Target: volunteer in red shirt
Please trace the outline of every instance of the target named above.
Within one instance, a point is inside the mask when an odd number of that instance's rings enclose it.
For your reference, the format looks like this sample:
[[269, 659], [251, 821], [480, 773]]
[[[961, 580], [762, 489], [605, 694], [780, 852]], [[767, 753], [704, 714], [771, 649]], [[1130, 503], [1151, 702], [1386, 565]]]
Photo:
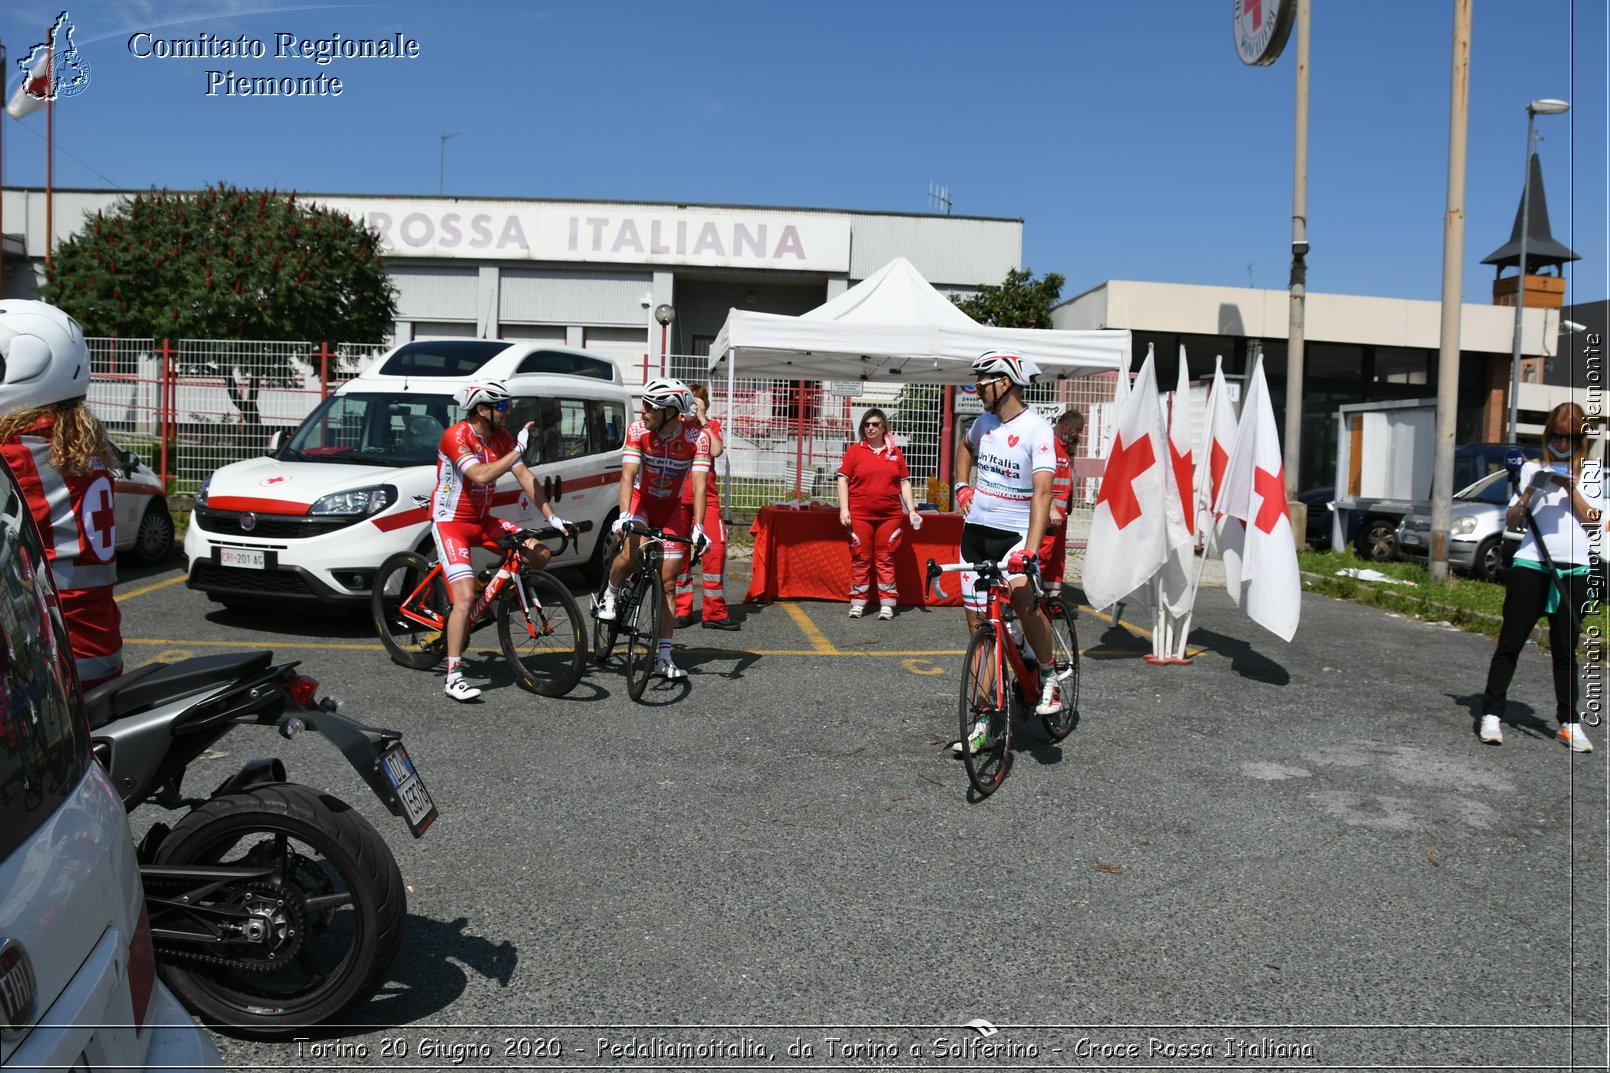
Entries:
[[[619, 490], [620, 513], [611, 531], [624, 535], [624, 545], [611, 563], [606, 590], [594, 614], [602, 621], [615, 621], [619, 587], [639, 562], [643, 526], [690, 539], [695, 546], [708, 543], [703, 526], [707, 501], [707, 483], [711, 468], [710, 435], [703, 429], [680, 420], [694, 409], [692, 396], [685, 384], [677, 379], [656, 378], [643, 387], [640, 415], [626, 430]], [[677, 666], [671, 658], [671, 640], [675, 629], [673, 591], [687, 547], [679, 542], [666, 542], [661, 567], [661, 617], [655, 673], [670, 680], [686, 679], [687, 671]], [[684, 481], [693, 484], [691, 528], [683, 529], [681, 498]]]
[[1053, 478], [1051, 506], [1046, 535], [1042, 541], [1040, 552], [1042, 585], [1048, 597], [1056, 597], [1060, 595], [1066, 564], [1068, 519], [1073, 505], [1074, 481], [1072, 467], [1072, 456], [1082, 432], [1083, 418], [1076, 410], [1067, 410], [1054, 422], [1056, 466]]
[[[712, 473], [707, 482], [708, 490], [704, 517], [709, 544], [700, 561], [703, 597], [701, 615], [703, 628], [734, 632], [741, 627], [730, 618], [724, 595], [724, 570], [727, 540], [726, 527], [723, 521], [717, 481]], [[684, 423], [702, 428], [710, 437], [711, 463], [723, 454], [724, 444], [720, 422], [709, 415], [709, 393], [704, 384], [694, 383], [689, 388], [694, 400], [695, 411], [682, 419]], [[676, 579], [675, 623], [678, 628], [690, 626], [694, 620], [692, 566], [685, 566]], [[692, 522], [693, 483], [684, 480], [681, 501], [682, 528], [691, 532]]]
[[[569, 523], [555, 515], [523, 459], [534, 422], [527, 422], [514, 437], [503, 427], [511, 398], [503, 382], [492, 380], [469, 384], [459, 392], [458, 401], [468, 416], [445, 431], [439, 445], [436, 482], [431, 505], [434, 537], [452, 600], [446, 628], [447, 670], [445, 693], [456, 701], [472, 701], [482, 693], [463, 678], [460, 661], [469, 636], [469, 614], [477, 595], [471, 553], [476, 546], [497, 549], [500, 535], [518, 532], [520, 527], [491, 515], [497, 479], [511, 471], [530, 501], [554, 528], [570, 529]], [[550, 549], [533, 540], [520, 549], [528, 568], [541, 569], [551, 557]]]
[[885, 412], [875, 406], [864, 413], [858, 430], [862, 439], [848, 447], [837, 474], [840, 521], [847, 531], [851, 546], [850, 618], [861, 618], [868, 602], [872, 577], [876, 573], [880, 607], [879, 620], [891, 620], [898, 602], [893, 554], [899, 545], [907, 522], [915, 529], [921, 528], [921, 518], [915, 509], [910, 474], [903, 452], [893, 441]]
[[87, 689], [122, 673], [121, 617], [113, 596], [116, 582], [114, 476], [107, 463], [117, 457], [101, 424], [90, 411], [86, 399], [90, 378], [89, 354], [80, 325], [63, 311], [41, 302], [25, 300], [0, 300], [0, 453], [16, 477], [44, 542], [65, 618], [79, 681]]

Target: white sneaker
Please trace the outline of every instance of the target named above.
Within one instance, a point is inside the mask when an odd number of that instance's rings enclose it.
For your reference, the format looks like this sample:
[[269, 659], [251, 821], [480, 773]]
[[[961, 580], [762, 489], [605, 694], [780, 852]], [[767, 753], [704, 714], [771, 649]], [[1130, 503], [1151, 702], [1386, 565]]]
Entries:
[[685, 679], [689, 676], [687, 671], [677, 666], [669, 656], [657, 657], [654, 667], [654, 673], [659, 676], [672, 681]]
[[1495, 744], [1502, 744], [1502, 736], [1500, 720], [1498, 715], [1487, 714], [1482, 717], [1478, 739], [1484, 743]]
[[849, 608], [848, 617], [852, 619], [858, 619], [862, 617], [865, 607], [864, 603], [852, 603]]
[[975, 722], [971, 731], [965, 742], [959, 740], [952, 743], [951, 748], [953, 754], [959, 756], [965, 751], [972, 754], [976, 754], [988, 747], [990, 741], [989, 728], [989, 720], [987, 715], [981, 715]]
[[1572, 752], [1588, 753], [1592, 752], [1592, 745], [1582, 729], [1580, 723], [1569, 723], [1561, 726], [1556, 736], [1558, 740], [1567, 745]]
[[480, 697], [482, 692], [479, 688], [472, 686], [461, 676], [455, 676], [446, 680], [445, 689], [446, 695], [457, 701], [466, 702]]
[[1062, 700], [1058, 686], [1058, 682], [1054, 669], [1049, 673], [1042, 674], [1043, 683], [1040, 701], [1036, 707], [1036, 714], [1043, 715], [1051, 715], [1059, 713], [1062, 708]]
[[611, 622], [617, 618], [616, 603], [616, 593], [606, 589], [595, 610], [595, 617], [602, 621]]
[[895, 611], [893, 607], [885, 605], [880, 610], [878, 617], [879, 621], [888, 621], [893, 619]]

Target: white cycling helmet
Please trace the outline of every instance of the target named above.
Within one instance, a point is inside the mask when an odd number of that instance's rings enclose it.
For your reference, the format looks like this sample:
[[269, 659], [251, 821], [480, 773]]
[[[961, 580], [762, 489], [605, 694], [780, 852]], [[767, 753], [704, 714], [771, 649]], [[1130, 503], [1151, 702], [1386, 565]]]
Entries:
[[509, 399], [510, 394], [505, 384], [497, 380], [488, 380], [469, 384], [459, 392], [458, 401], [462, 409], [469, 410], [480, 404], [496, 405]]
[[40, 301], [12, 299], [0, 301], [0, 413], [8, 413], [83, 398], [87, 393], [90, 380], [89, 355], [83, 332], [77, 322], [62, 310]]
[[672, 378], [657, 378], [645, 383], [642, 393], [643, 402], [655, 408], [668, 408], [674, 410], [678, 416], [683, 416], [692, 411], [694, 406], [693, 397], [685, 382]]
[[975, 377], [998, 375], [1006, 375], [1018, 386], [1027, 386], [1040, 375], [1040, 369], [1035, 363], [1011, 351], [993, 350], [983, 354], [972, 362], [972, 371]]

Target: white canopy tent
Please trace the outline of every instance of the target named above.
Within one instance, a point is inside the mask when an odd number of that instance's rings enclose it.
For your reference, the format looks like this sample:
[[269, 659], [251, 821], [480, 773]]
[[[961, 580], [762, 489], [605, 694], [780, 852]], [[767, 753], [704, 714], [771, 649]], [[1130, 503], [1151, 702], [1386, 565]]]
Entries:
[[990, 349], [1010, 349], [1037, 363], [1046, 379], [1115, 371], [1127, 363], [1132, 340], [1127, 330], [1068, 331], [980, 326], [928, 283], [904, 257], [898, 257], [869, 277], [818, 308], [795, 317], [733, 309], [709, 350], [709, 375], [761, 378], [956, 384], [971, 383], [970, 361]]

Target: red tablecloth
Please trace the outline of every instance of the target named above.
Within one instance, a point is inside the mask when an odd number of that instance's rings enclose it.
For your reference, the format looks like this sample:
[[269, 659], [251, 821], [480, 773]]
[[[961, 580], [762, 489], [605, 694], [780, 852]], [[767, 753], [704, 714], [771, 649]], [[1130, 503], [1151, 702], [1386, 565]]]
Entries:
[[[849, 546], [845, 529], [841, 526], [837, 509], [764, 507], [756, 517], [750, 531], [754, 537], [751, 584], [746, 595], [747, 602], [767, 602], [784, 598], [806, 598], [848, 602], [850, 571]], [[923, 529], [914, 531], [907, 525], [894, 555], [898, 596], [900, 604], [960, 606], [957, 574], [944, 575], [940, 584], [947, 598], [938, 602], [926, 591], [924, 573], [929, 557], [944, 565], [958, 560], [962, 519], [959, 514], [923, 513]]]

